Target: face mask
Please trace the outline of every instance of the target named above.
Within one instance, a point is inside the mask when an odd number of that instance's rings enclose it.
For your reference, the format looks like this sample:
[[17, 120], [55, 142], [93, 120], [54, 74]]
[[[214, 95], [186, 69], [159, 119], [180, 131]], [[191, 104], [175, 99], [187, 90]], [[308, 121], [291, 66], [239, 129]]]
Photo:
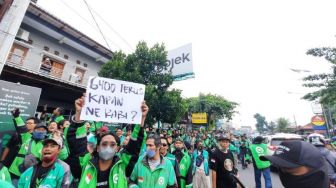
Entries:
[[48, 163], [55, 161], [57, 158], [57, 154], [52, 155], [47, 157], [45, 156], [42, 157], [42, 161]]
[[323, 171], [320, 170], [316, 171], [317, 170], [308, 173], [304, 175], [298, 176], [293, 175], [286, 173], [281, 172], [281, 169], [280, 172], [280, 179], [285, 188], [295, 188], [302, 187], [307, 188], [326, 187], [328, 182], [326, 178], [325, 179], [326, 175]]
[[114, 157], [116, 153], [116, 149], [114, 148], [112, 148], [108, 146], [109, 147], [101, 147], [100, 151], [99, 152], [99, 157], [104, 160], [106, 160], [104, 161], [110, 160]]
[[45, 139], [46, 135], [46, 132], [34, 131], [33, 130], [33, 135], [32, 135], [35, 140], [41, 140]]
[[148, 150], [146, 150], [146, 154], [149, 158], [153, 158], [155, 155], [155, 150], [146, 149]]

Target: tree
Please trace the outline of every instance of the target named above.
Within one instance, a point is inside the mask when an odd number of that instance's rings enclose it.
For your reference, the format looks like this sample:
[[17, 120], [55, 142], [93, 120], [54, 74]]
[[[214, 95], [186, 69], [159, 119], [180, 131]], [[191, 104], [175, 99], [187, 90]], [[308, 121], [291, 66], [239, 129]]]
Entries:
[[317, 91], [306, 94], [303, 98], [310, 101], [319, 100], [319, 102], [325, 105], [335, 105], [336, 103], [336, 48], [329, 48], [323, 47], [325, 48], [317, 48], [309, 49], [306, 54], [308, 55], [312, 55], [318, 57], [324, 57], [327, 61], [331, 63], [332, 72], [330, 73], [326, 73], [311, 75], [304, 78], [305, 84], [303, 84], [303, 86], [308, 87], [319, 88]]
[[289, 124], [290, 126], [290, 121], [288, 119], [281, 117], [276, 120], [277, 130], [279, 132], [288, 132]]
[[255, 126], [257, 127], [255, 128], [259, 131], [258, 132], [262, 133], [266, 131], [267, 130], [267, 126], [268, 124], [265, 117], [258, 113], [257, 112], [254, 116], [254, 118], [255, 118], [257, 122]]
[[276, 130], [277, 126], [275, 122], [271, 121], [268, 125], [267, 127], [270, 133], [273, 134], [274, 134], [275, 130]]
[[228, 100], [223, 97], [218, 95], [208, 94], [207, 95], [200, 93], [198, 97], [194, 97], [190, 98], [187, 99], [188, 107], [188, 111], [191, 113], [196, 113], [203, 112], [207, 113], [207, 124], [212, 127], [216, 126], [215, 125], [215, 120], [218, 119], [222, 119], [224, 118], [228, 120], [231, 120], [234, 113], [235, 113], [234, 109], [238, 106], [238, 104], [234, 102]]
[[262, 133], [266, 131], [269, 133], [273, 134], [276, 128], [276, 126], [275, 122], [271, 121], [270, 123], [267, 122], [265, 117], [258, 113], [257, 112], [254, 116], [254, 118], [255, 118], [257, 122], [256, 125], [255, 125], [258, 131], [258, 132]]
[[167, 53], [163, 44], [155, 44], [153, 47], [149, 48], [145, 42], [139, 42], [134, 53], [127, 55], [120, 51], [115, 53], [111, 60], [102, 66], [98, 74], [99, 76], [103, 77], [116, 79], [139, 83], [145, 84], [146, 86], [145, 99], [150, 108], [150, 110], [146, 122], [152, 126], [155, 122], [161, 121], [167, 123], [175, 123], [179, 121], [185, 112], [182, 112], [187, 109], [186, 105], [181, 96], [181, 91], [177, 90], [168, 91], [169, 86], [173, 83], [173, 76], [169, 73], [163, 73], [162, 70], [167, 70]]

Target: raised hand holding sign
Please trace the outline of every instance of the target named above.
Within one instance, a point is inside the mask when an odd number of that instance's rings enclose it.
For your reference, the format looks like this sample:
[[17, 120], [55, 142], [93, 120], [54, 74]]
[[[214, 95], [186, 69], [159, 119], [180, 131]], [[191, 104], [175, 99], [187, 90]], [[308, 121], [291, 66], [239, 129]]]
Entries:
[[[76, 111], [80, 109], [81, 113], [80, 116], [80, 120], [88, 120], [110, 122], [121, 123], [142, 124], [141, 120], [143, 115], [144, 108], [139, 108], [144, 100], [145, 86], [146, 85], [129, 82], [117, 80], [98, 77], [90, 77], [88, 83], [87, 87], [85, 100], [81, 99], [81, 100], [76, 101]], [[146, 108], [148, 112], [148, 107]]]

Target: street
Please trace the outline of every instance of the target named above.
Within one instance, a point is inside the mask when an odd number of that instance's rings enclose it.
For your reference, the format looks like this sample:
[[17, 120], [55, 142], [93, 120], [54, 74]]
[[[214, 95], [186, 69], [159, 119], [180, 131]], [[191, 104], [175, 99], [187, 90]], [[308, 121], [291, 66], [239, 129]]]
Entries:
[[[240, 180], [244, 183], [245, 186], [249, 188], [253, 188], [255, 187], [254, 174], [253, 166], [254, 165], [250, 164], [247, 169], [242, 170], [241, 165], [240, 163], [238, 168], [239, 172], [238, 172], [240, 176]], [[275, 188], [283, 188], [283, 187], [279, 178], [278, 174], [275, 172], [271, 172], [272, 183], [272, 187]], [[264, 178], [262, 177], [261, 176], [262, 187], [265, 187], [264, 182]]]

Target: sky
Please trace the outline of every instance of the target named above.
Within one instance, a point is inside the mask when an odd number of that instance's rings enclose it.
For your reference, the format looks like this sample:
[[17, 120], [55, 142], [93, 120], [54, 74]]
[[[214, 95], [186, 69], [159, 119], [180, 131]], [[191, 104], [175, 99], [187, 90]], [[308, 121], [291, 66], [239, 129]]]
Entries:
[[[334, 47], [336, 43], [336, 1], [330, 0], [240, 0], [236, 1], [228, 0], [212, 0], [208, 1], [186, 0], [124, 0], [120, 1], [112, 0], [85, 0], [93, 11], [96, 19], [112, 51], [122, 50], [126, 53], [132, 53], [139, 41], [145, 41], [150, 46], [159, 43], [164, 43], [167, 51], [192, 42], [193, 65], [195, 78], [187, 80], [175, 82], [172, 87], [183, 90], [183, 97], [190, 97], [197, 96], [200, 92], [220, 95], [231, 101], [239, 103], [238, 112], [232, 120], [234, 126], [254, 126], [256, 122], [252, 115], [259, 113], [266, 117], [266, 121], [274, 121], [280, 117], [285, 117], [293, 123], [296, 121], [297, 125], [307, 125], [313, 115], [311, 102], [300, 99], [304, 94], [313, 90], [302, 87], [304, 75], [329, 72], [331, 65], [324, 59], [306, 55], [308, 49], [318, 47]], [[83, 0], [51, 0], [45, 1], [39, 0], [37, 4], [54, 15], [102, 44], [107, 46], [96, 26]], [[311, 71], [308, 73], [296, 73], [290, 69], [298, 69]]]

